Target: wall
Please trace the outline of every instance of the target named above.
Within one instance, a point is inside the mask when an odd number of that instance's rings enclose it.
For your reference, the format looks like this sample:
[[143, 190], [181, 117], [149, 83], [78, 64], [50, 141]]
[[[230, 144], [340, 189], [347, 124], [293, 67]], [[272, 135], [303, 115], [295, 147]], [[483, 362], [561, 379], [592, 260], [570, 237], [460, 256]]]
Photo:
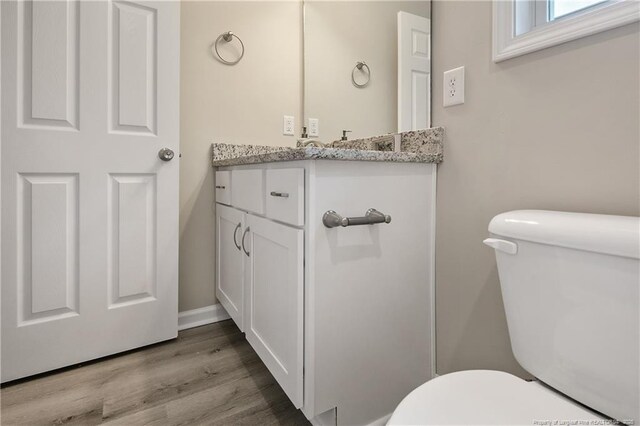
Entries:
[[[340, 139], [343, 129], [352, 130], [350, 138], [368, 137], [397, 131], [397, 11], [404, 11], [429, 18], [430, 6], [429, 1], [307, 1], [305, 5], [305, 116], [320, 119], [320, 139], [325, 142]], [[371, 67], [371, 80], [367, 88], [355, 88], [351, 80], [351, 73], [358, 60], [363, 60]]]
[[[498, 213], [515, 209], [543, 209], [639, 216], [640, 171], [639, 44], [638, 24], [633, 24], [496, 64], [491, 61], [491, 3], [486, 1], [457, 2], [435, 1], [432, 8], [433, 86], [433, 124], [446, 127], [444, 161], [438, 170], [436, 263], [437, 297], [437, 373], [442, 374], [458, 370], [483, 368], [503, 370], [526, 376], [512, 356], [493, 251], [482, 244], [490, 219]], [[443, 71], [462, 65], [466, 67], [466, 103], [460, 106], [443, 109], [441, 101]]]
[[[180, 200], [180, 273], [179, 310], [184, 311], [214, 304], [214, 222], [213, 171], [209, 163], [211, 142], [272, 145], [295, 145], [295, 137], [282, 135], [282, 115], [294, 115], [299, 124], [302, 116], [302, 7], [300, 2], [284, 2], [182, 1], [181, 10], [181, 151]], [[211, 43], [224, 31], [235, 31], [242, 39], [247, 49], [244, 58], [236, 66], [226, 66], [214, 59], [210, 50]], [[225, 50], [231, 59], [234, 52]]]

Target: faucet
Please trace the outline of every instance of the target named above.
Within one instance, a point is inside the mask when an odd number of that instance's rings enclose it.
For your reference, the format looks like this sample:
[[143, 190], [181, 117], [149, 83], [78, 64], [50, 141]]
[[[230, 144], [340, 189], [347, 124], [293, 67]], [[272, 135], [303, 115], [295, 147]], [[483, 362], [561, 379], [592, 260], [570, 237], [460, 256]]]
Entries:
[[310, 147], [308, 146], [315, 147], [326, 147], [326, 145], [317, 139], [310, 139], [302, 138], [297, 140], [297, 146], [300, 147]]
[[310, 146], [315, 147], [326, 147], [326, 145], [318, 140], [317, 138], [309, 138], [307, 132], [307, 127], [303, 125], [301, 137], [297, 140], [297, 147], [306, 147]]

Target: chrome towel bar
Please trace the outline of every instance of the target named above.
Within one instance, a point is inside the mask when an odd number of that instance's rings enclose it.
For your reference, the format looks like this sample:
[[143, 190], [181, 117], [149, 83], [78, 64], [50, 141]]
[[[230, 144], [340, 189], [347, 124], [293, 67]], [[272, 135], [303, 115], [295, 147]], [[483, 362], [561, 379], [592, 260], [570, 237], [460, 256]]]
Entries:
[[332, 228], [340, 226], [344, 227], [360, 225], [368, 225], [382, 223], [391, 223], [391, 215], [386, 215], [372, 208], [367, 211], [363, 217], [343, 217], [332, 210], [325, 212], [322, 220], [325, 227]]

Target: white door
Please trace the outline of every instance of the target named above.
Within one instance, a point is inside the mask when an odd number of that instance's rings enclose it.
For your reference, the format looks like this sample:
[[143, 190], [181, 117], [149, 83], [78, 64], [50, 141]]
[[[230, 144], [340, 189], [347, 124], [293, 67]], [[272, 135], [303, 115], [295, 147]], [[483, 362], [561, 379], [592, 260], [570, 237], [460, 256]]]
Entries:
[[398, 132], [430, 128], [430, 19], [404, 12], [398, 12]]
[[281, 386], [296, 408], [301, 408], [303, 400], [303, 231], [248, 214], [246, 221], [249, 230], [245, 246], [247, 250], [247, 295], [248, 323], [245, 327], [246, 337], [249, 342]]
[[245, 227], [244, 222], [245, 212], [216, 203], [216, 296], [242, 332], [243, 329], [244, 279], [244, 262], [242, 248]]
[[178, 160], [160, 161], [158, 151], [165, 146], [178, 153], [179, 135], [179, 2], [91, 1], [8, 1], [2, 1], [2, 131], [1, 135], [2, 207], [2, 381], [7, 381], [176, 337], [177, 325]]

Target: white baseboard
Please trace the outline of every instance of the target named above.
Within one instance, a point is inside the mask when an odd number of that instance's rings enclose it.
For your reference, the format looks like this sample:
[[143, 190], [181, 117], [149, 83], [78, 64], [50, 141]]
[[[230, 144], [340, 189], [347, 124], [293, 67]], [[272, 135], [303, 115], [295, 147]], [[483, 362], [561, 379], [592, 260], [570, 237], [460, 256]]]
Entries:
[[385, 426], [391, 417], [393, 413], [390, 413], [368, 424], [367, 426]]
[[178, 317], [178, 331], [209, 324], [219, 322], [230, 318], [229, 315], [219, 302], [217, 304], [187, 311], [179, 312]]
[[336, 426], [336, 409], [334, 408], [320, 414], [313, 418], [309, 419], [312, 426]]

